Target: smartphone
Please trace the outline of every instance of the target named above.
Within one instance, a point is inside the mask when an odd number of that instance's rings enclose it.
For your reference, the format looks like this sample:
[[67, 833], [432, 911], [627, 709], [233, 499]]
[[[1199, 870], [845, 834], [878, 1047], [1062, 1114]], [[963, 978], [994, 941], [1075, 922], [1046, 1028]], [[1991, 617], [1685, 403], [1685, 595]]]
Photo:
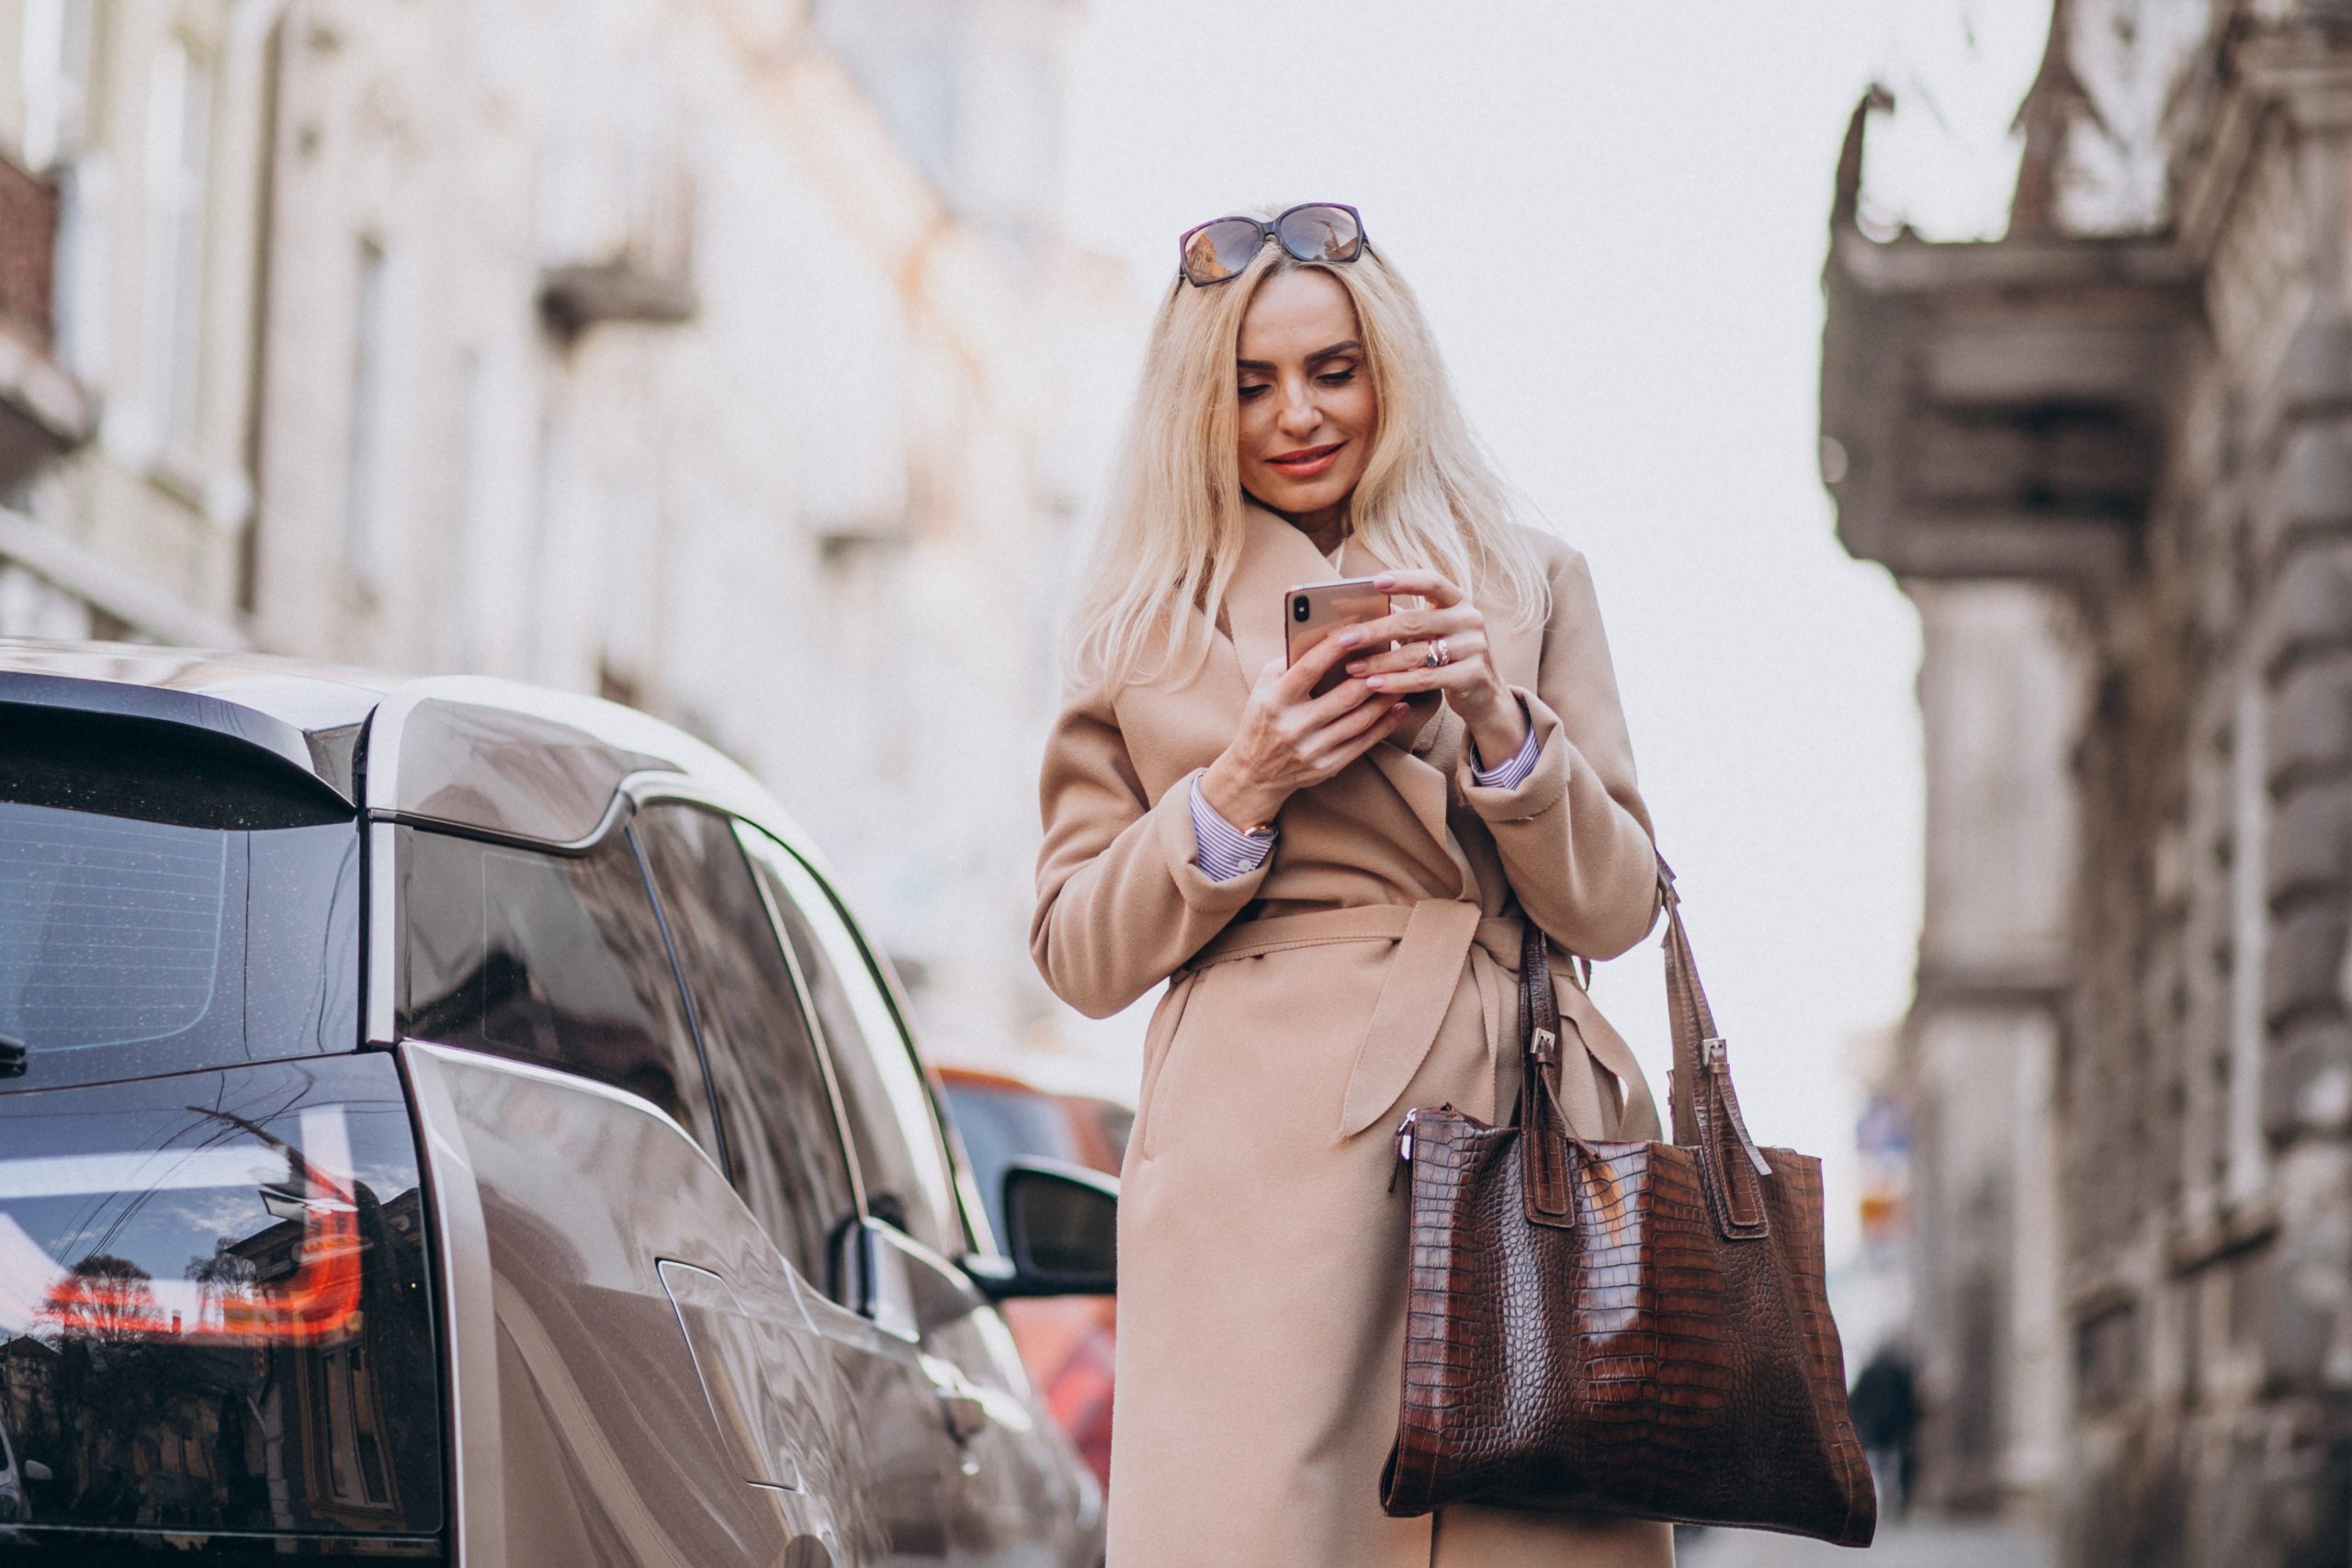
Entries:
[[[1286, 592], [1284, 602], [1287, 664], [1294, 666], [1317, 644], [1345, 627], [1383, 618], [1391, 612], [1391, 597], [1374, 590], [1371, 577], [1294, 587]], [[1348, 679], [1344, 660], [1318, 679], [1312, 694], [1323, 695]]]

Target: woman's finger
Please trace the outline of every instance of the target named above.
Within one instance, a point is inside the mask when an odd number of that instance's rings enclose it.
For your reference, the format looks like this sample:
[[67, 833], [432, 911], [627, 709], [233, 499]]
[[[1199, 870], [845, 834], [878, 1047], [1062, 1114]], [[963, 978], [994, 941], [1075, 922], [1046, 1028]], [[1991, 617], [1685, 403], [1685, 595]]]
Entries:
[[1427, 570], [1402, 570], [1379, 574], [1373, 582], [1375, 592], [1408, 594], [1423, 598], [1441, 607], [1449, 607], [1461, 604], [1466, 597], [1453, 581], [1437, 572]]
[[1428, 643], [1416, 641], [1380, 650], [1351, 660], [1348, 667], [1351, 676], [1374, 675], [1419, 666], [1425, 662], [1429, 648]]
[[[1351, 661], [1348, 668], [1351, 675], [1376, 675], [1426, 666], [1432, 644], [1428, 640], [1408, 642]], [[1483, 628], [1475, 628], [1446, 636], [1449, 664], [1475, 660], [1488, 651]]]
[[1484, 679], [1479, 661], [1456, 660], [1445, 665], [1433, 668], [1421, 666], [1396, 672], [1381, 674], [1363, 678], [1369, 692], [1375, 695], [1408, 694], [1430, 690], [1467, 689], [1480, 683]]
[[1391, 703], [1383, 697], [1363, 702], [1311, 732], [1301, 741], [1299, 749], [1303, 754], [1320, 756], [1340, 742], [1351, 739], [1384, 716]]
[[1322, 772], [1326, 778], [1335, 775], [1394, 732], [1408, 715], [1408, 705], [1399, 702], [1391, 705], [1377, 716], [1363, 732], [1346, 741], [1325, 762]]
[[1363, 678], [1349, 678], [1322, 696], [1301, 700], [1297, 711], [1305, 733], [1311, 734], [1363, 705], [1374, 694]]
[[1393, 641], [1426, 640], [1435, 636], [1456, 636], [1484, 626], [1483, 616], [1473, 605], [1400, 610], [1355, 628], [1358, 648], [1377, 649]]
[[1349, 655], [1351, 649], [1337, 634], [1320, 640], [1291, 664], [1277, 682], [1276, 693], [1285, 705], [1306, 700], [1317, 682]]

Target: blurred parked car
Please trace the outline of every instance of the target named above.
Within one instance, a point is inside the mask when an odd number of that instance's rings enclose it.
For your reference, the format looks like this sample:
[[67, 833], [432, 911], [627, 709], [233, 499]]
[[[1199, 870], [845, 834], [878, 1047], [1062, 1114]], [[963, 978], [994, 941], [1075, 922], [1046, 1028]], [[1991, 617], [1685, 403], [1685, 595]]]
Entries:
[[1091, 1171], [1006, 1165], [987, 1204], [945, 1133], [888, 966], [869, 949], [807, 841], [747, 773], [688, 737], [617, 705], [481, 679], [403, 679], [273, 660], [120, 647], [0, 642], [0, 1492], [22, 1513], [22, 1478], [41, 1479], [31, 1520], [0, 1529], [0, 1555], [87, 1562], [153, 1547], [266, 1550], [278, 1562], [372, 1558], [570, 1568], [587, 1562], [1099, 1564], [1102, 1490], [1045, 1410], [996, 1303], [1010, 1297], [1110, 1289], [1116, 1185]]
[[[1089, 1095], [1051, 1093], [1010, 1076], [949, 1066], [939, 1072], [951, 1114], [985, 1194], [999, 1191], [1004, 1172], [1021, 1160], [1077, 1164], [1115, 1178], [1123, 1159], [1134, 1112], [1126, 1106]], [[1006, 1315], [1031, 1376], [1045, 1392], [1048, 1406], [1101, 1482], [1108, 1485], [1116, 1305], [1112, 1298], [1065, 1298], [1007, 1303]]]

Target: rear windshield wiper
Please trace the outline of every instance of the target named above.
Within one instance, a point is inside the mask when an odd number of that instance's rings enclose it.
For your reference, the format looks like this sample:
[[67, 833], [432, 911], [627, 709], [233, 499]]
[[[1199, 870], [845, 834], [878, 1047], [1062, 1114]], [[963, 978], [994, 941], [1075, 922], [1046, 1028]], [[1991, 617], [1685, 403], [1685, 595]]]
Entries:
[[0, 1078], [20, 1077], [26, 1072], [28, 1065], [28, 1047], [25, 1043], [0, 1033]]

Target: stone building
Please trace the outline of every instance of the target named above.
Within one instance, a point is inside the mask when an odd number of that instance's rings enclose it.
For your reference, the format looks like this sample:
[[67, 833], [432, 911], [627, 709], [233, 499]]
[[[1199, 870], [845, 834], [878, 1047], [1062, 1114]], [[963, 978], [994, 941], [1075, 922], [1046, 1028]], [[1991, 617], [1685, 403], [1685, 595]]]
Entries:
[[1915, 1173], [1917, 1336], [1930, 1406], [1924, 1482], [1943, 1503], [2051, 1516], [2069, 1563], [2248, 1567], [2342, 1563], [2352, 1551], [2352, 10], [2332, 0], [2057, 0], [2044, 64], [2018, 114], [2024, 149], [2007, 238], [1962, 244], [1868, 232], [1858, 205], [1876, 96], [1858, 109], [1837, 178], [1822, 387], [1823, 466], [1849, 549], [1889, 567], [1920, 608], [1928, 774], [1928, 910], [1902, 1060], [1918, 1120]]
[[1079, 0], [0, 0], [0, 634], [141, 636], [422, 670], [470, 670], [605, 693], [684, 723], [760, 772], [828, 846], [867, 919], [901, 959], [948, 1050], [988, 1055], [1048, 1018], [1023, 950], [1034, 813], [1030, 765], [1053, 698], [1051, 618], [1141, 318], [1118, 269], [1057, 234], [1061, 83]]

